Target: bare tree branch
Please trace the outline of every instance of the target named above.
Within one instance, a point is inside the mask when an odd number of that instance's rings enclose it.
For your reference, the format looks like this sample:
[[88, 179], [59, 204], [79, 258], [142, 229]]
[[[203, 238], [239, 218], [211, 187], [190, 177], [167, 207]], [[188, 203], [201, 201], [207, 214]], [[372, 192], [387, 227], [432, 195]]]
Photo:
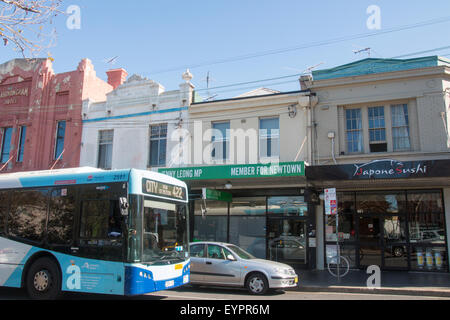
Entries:
[[22, 3], [18, 2], [20, 1], [6, 0], [0, 0], [0, 2], [3, 2], [9, 5], [11, 5], [15, 6], [20, 9], [31, 12], [38, 13], [40, 12], [36, 10], [31, 7], [28, 7]]
[[50, 28], [54, 18], [63, 12], [59, 10], [63, 0], [0, 0], [0, 39], [2, 39], [4, 47], [12, 46], [14, 50], [19, 51], [23, 57], [38, 55], [41, 51], [52, 46], [56, 38], [56, 32], [55, 28]]

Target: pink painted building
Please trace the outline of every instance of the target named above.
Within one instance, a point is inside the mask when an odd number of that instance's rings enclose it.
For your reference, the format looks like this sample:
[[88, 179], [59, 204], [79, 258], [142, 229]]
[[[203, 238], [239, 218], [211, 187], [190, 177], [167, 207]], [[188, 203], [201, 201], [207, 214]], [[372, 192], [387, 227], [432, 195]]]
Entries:
[[82, 131], [82, 101], [86, 99], [93, 101], [105, 101], [107, 93], [113, 91], [113, 86], [98, 78], [90, 60], [85, 59], [80, 62], [76, 70], [64, 73], [55, 74], [52, 67], [52, 62], [48, 59], [15, 59], [0, 65], [0, 174], [13, 172], [55, 169], [60, 168], [71, 168], [79, 166]]

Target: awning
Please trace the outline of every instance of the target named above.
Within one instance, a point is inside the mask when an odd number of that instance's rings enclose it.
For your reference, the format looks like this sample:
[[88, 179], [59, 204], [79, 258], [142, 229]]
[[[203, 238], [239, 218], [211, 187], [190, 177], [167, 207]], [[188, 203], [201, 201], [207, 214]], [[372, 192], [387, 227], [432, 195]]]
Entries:
[[168, 175], [186, 182], [192, 189], [196, 189], [205, 187], [212, 188], [223, 188], [226, 184], [231, 183], [234, 188], [254, 188], [282, 186], [304, 184], [306, 183], [305, 170], [305, 162], [279, 162], [281, 163], [261, 164], [235, 165], [222, 165], [195, 167], [173, 168], [162, 168], [158, 170], [160, 173]]
[[341, 189], [362, 188], [360, 189], [395, 187], [395, 188], [414, 187], [443, 187], [450, 186], [450, 160], [442, 160], [400, 161], [388, 159], [376, 160], [366, 163], [326, 166], [312, 166], [306, 168], [306, 175], [308, 182], [316, 187], [337, 187]]

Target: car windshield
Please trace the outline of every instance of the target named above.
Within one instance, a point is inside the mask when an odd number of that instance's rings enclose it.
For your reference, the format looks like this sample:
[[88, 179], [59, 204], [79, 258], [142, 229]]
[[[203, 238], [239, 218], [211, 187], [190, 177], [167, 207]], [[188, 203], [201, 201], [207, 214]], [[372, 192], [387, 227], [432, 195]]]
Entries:
[[248, 259], [246, 260], [252, 259], [256, 259], [256, 257], [255, 257], [241, 248], [237, 246], [233, 245], [227, 245], [226, 247], [233, 251], [236, 254], [242, 259]]

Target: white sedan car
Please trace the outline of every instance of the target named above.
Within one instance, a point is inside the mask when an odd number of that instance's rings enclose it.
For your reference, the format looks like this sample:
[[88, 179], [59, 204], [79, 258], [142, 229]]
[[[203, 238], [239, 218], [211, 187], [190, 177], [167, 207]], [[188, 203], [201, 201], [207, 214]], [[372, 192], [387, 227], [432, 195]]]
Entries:
[[191, 283], [195, 285], [204, 285], [225, 286], [246, 287], [251, 294], [261, 295], [266, 293], [268, 289], [281, 289], [295, 287], [298, 285], [298, 276], [293, 268], [285, 264], [256, 258], [236, 245], [217, 242], [198, 242], [190, 244], [191, 260]]

